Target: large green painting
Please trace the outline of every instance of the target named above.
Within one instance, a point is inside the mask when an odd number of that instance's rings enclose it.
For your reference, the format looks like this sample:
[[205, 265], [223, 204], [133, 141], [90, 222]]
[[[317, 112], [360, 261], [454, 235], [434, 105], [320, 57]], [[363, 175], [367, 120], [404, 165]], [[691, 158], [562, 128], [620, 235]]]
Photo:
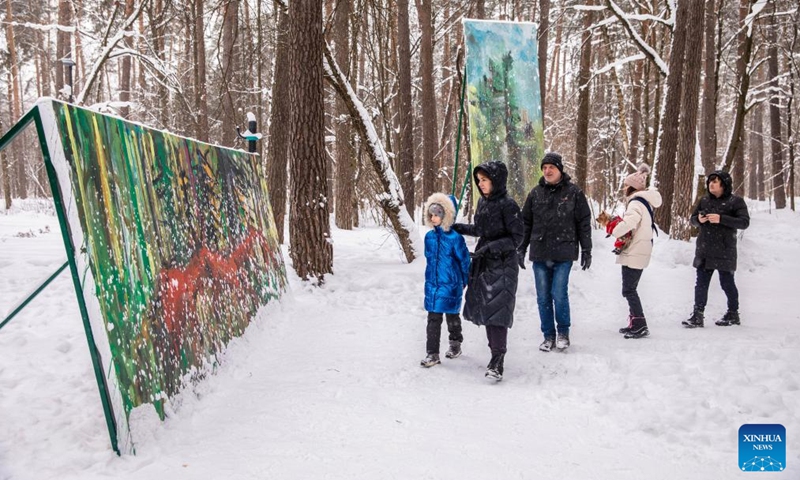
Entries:
[[210, 145], [51, 100], [41, 108], [48, 127], [50, 151], [67, 212], [72, 237], [85, 272], [83, 290], [96, 343], [104, 357], [104, 368], [114, 399], [117, 423], [127, 422], [133, 409], [150, 404], [163, 420], [167, 402], [216, 363], [218, 355], [230, 340], [242, 334], [261, 307], [282, 294], [286, 287], [286, 274], [269, 202], [261, 158], [239, 151]]
[[529, 190], [534, 186], [540, 175], [539, 162], [544, 154], [543, 125], [540, 92], [537, 45], [537, 30], [535, 24], [527, 23], [475, 20], [464, 20], [464, 31], [467, 48], [466, 62], [467, 94], [470, 135], [470, 145], [473, 167], [487, 161], [498, 160], [507, 164], [509, 170], [508, 191], [521, 206]]

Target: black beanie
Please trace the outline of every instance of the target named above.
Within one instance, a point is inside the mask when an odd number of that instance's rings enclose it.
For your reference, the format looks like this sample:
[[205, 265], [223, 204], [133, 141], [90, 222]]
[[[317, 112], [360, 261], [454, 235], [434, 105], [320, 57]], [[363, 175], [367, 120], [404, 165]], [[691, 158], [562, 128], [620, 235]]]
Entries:
[[541, 162], [542, 168], [546, 164], [553, 164], [563, 175], [564, 169], [561, 155], [555, 152], [548, 152], [543, 158]]

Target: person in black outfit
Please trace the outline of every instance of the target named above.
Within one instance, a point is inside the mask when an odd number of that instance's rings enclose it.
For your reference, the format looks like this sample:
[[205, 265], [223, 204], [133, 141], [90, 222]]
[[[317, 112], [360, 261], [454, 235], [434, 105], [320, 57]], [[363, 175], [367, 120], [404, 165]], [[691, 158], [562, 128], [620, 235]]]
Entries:
[[571, 320], [568, 292], [569, 275], [574, 261], [578, 260], [580, 246], [580, 264], [583, 271], [591, 267], [591, 213], [586, 197], [580, 188], [571, 182], [570, 176], [563, 171], [562, 157], [558, 153], [548, 152], [541, 161], [542, 176], [537, 186], [532, 189], [527, 198], [522, 211], [522, 218], [524, 226], [523, 240], [518, 247], [520, 261], [524, 262], [525, 253], [530, 244], [530, 258], [533, 262], [533, 269], [541, 327], [545, 339], [538, 348], [546, 353], [555, 348], [562, 350], [570, 346], [569, 336]]
[[513, 323], [519, 268], [516, 247], [522, 240], [522, 225], [519, 206], [507, 193], [508, 169], [502, 162], [492, 161], [477, 166], [473, 172], [474, 179], [481, 193], [472, 224], [455, 223], [452, 229], [461, 234], [479, 237], [472, 258], [463, 314], [464, 318], [476, 324], [485, 326], [491, 354], [491, 358], [485, 375], [498, 381], [502, 379], [504, 371], [504, 359], [507, 349], [507, 334]]
[[744, 199], [732, 194], [732, 179], [729, 173], [719, 170], [708, 175], [706, 182], [708, 193], [700, 200], [691, 217], [691, 224], [699, 228], [693, 265], [696, 269], [696, 280], [693, 312], [689, 319], [682, 321], [683, 325], [688, 328], [704, 327], [704, 310], [707, 302], [709, 285], [715, 269], [719, 272], [720, 284], [727, 297], [727, 311], [723, 317], [714, 323], [719, 326], [740, 325], [738, 290], [733, 276], [737, 266], [737, 229], [747, 229], [751, 220]]

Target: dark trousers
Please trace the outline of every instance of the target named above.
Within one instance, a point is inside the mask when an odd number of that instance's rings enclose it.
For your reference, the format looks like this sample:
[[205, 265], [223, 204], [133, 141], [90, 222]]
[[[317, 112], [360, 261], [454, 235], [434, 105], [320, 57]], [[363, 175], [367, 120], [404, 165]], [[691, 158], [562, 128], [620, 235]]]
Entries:
[[[695, 290], [695, 300], [694, 304], [695, 308], [703, 311], [707, 303], [709, 286], [715, 270], [711, 270], [697, 267], [696, 272], [697, 272]], [[719, 278], [721, 287], [727, 297], [727, 307], [729, 311], [738, 312], [739, 306], [739, 299], [738, 290], [735, 283], [734, 272], [730, 271], [719, 271]]]
[[644, 317], [643, 308], [637, 290], [639, 282], [643, 272], [643, 269], [636, 269], [625, 266], [622, 266], [622, 295], [628, 301], [630, 315], [634, 317]]
[[507, 339], [508, 329], [507, 327], [487, 325], [485, 328], [490, 350], [493, 355], [498, 354], [505, 354], [507, 350]]
[[440, 346], [441, 328], [444, 316], [446, 315], [446, 321], [449, 334], [449, 341], [463, 342], [463, 339], [460, 314], [447, 314], [428, 312], [427, 323], [427, 343], [426, 347], [429, 354], [433, 353], [438, 354], [440, 350]]

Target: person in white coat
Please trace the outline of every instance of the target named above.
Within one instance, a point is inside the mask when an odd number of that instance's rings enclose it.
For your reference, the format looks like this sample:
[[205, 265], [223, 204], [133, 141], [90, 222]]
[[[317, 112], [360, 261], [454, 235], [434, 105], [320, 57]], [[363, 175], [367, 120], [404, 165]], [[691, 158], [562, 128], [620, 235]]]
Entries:
[[624, 180], [626, 203], [625, 213], [620, 219], [607, 225], [607, 232], [617, 239], [632, 231], [632, 238], [619, 255], [616, 263], [622, 265], [622, 294], [629, 304], [628, 326], [618, 330], [627, 338], [640, 338], [650, 335], [640, 298], [637, 290], [643, 271], [649, 264], [653, 247], [653, 235], [657, 234], [652, 211], [662, 205], [662, 197], [655, 188], [646, 189], [646, 180], [651, 169], [645, 164], [639, 166], [636, 172], [627, 176]]

